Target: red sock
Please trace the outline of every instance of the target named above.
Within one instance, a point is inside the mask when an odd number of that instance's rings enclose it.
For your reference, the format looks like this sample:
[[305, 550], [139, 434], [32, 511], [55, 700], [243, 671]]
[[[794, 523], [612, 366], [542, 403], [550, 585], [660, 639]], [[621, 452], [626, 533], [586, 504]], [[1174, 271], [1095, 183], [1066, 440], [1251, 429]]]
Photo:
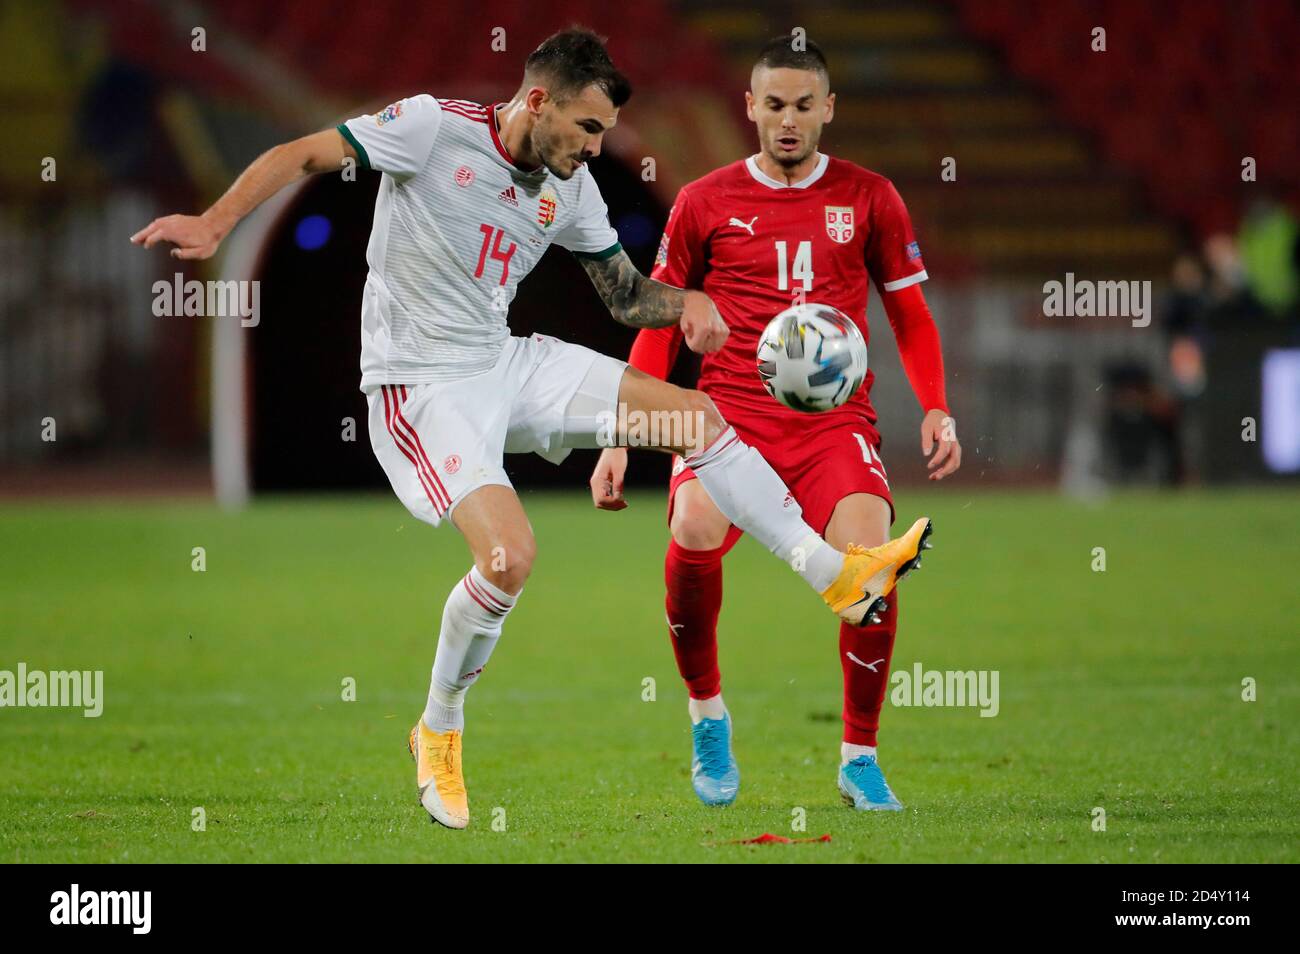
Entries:
[[666, 610], [672, 644], [679, 672], [686, 683], [691, 697], [697, 699], [711, 698], [721, 692], [720, 675], [717, 657], [717, 623], [722, 601], [722, 559], [742, 534], [733, 526], [721, 547], [711, 550], [687, 550], [671, 539], [665, 560]]
[[880, 714], [887, 686], [898, 617], [898, 597], [896, 589], [887, 599], [887, 611], [881, 615], [881, 622], [863, 627], [841, 623], [839, 645], [844, 678], [843, 740], [851, 744], [876, 746]]

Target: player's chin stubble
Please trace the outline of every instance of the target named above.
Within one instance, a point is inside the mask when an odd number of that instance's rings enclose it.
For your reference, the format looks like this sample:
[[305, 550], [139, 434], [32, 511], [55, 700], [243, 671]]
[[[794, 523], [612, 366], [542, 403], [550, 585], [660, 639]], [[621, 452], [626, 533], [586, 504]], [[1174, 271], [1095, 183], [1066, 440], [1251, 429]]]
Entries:
[[565, 170], [554, 165], [549, 161], [545, 161], [544, 164], [550, 174], [563, 181], [571, 180], [574, 170]]
[[819, 141], [819, 135], [807, 139], [808, 145], [802, 153], [792, 156], [781, 153], [777, 145], [778, 132], [766, 145], [767, 156], [779, 166], [785, 169], [791, 169], [805, 161], [816, 152]]
[[554, 149], [552, 141], [540, 130], [534, 133], [533, 142], [535, 152], [541, 157], [544, 166], [551, 174], [563, 181], [571, 179], [577, 170], [577, 166], [572, 166], [572, 157], [567, 154], [558, 154], [558, 150]]
[[771, 159], [784, 169], [791, 169], [796, 167], [801, 163], [808, 159], [816, 150], [816, 145], [812, 145], [802, 153], [795, 156], [791, 156], [778, 153], [776, 150], [769, 150], [768, 154]]

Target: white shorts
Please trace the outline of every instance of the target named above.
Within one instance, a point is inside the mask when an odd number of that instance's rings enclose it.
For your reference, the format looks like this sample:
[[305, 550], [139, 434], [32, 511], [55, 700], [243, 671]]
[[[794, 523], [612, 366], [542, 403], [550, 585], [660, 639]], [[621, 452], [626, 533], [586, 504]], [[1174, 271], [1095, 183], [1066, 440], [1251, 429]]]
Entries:
[[399, 499], [416, 518], [437, 526], [468, 493], [486, 484], [512, 486], [503, 466], [503, 454], [533, 452], [558, 465], [573, 448], [597, 448], [599, 435], [609, 433], [609, 415], [616, 413], [619, 388], [627, 363], [548, 336], [534, 335], [528, 338], [510, 337], [493, 369], [468, 378], [416, 385], [387, 384], [368, 391], [370, 439], [374, 451]]

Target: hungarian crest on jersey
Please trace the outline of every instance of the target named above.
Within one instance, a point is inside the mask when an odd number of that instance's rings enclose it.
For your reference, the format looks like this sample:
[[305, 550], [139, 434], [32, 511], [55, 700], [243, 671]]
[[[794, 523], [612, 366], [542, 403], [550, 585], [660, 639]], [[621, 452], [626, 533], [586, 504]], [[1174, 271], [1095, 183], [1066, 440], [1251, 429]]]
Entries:
[[544, 188], [539, 198], [537, 222], [545, 228], [549, 228], [555, 221], [558, 198], [557, 194], [549, 187]]
[[825, 210], [827, 235], [836, 243], [843, 244], [851, 240], [854, 234], [854, 212], [852, 207], [826, 206]]

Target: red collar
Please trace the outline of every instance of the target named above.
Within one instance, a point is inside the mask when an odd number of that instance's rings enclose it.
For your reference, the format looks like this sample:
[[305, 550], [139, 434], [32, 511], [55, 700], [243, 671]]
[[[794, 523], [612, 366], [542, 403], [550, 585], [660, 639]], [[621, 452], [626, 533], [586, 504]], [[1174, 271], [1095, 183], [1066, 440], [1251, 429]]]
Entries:
[[533, 169], [529, 169], [523, 166], [513, 158], [505, 147], [500, 137], [497, 126], [496, 109], [506, 103], [503, 102], [495, 102], [488, 107], [488, 126], [493, 143], [499, 153], [508, 163], [526, 173], [535, 173], [541, 170], [542, 166]]

